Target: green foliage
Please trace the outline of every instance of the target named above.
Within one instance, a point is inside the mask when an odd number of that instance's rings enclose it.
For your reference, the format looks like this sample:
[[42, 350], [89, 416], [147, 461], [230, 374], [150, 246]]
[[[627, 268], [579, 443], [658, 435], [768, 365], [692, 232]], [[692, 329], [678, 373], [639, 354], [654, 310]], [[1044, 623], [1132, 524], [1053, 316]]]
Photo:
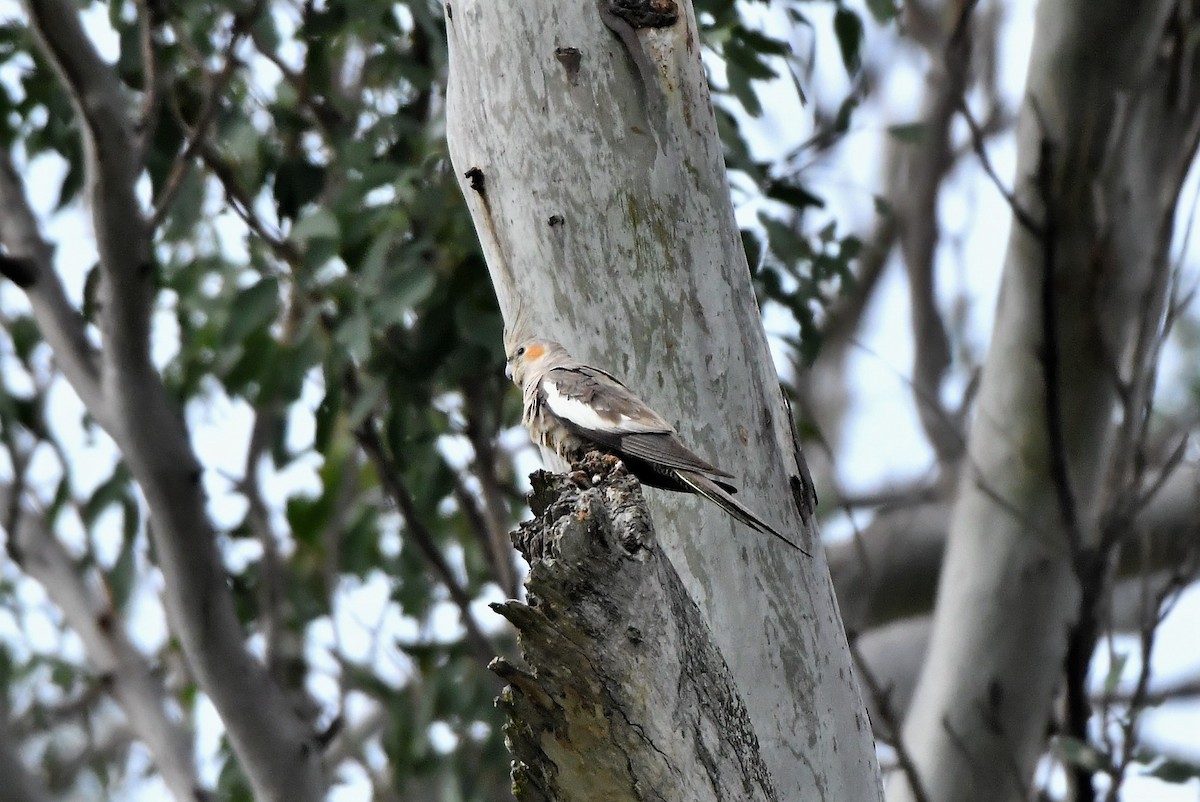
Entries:
[[[790, 339], [802, 361], [811, 361], [820, 349], [820, 312], [845, 290], [861, 245], [853, 236], [841, 242], [830, 239], [830, 220], [821, 218], [825, 200], [805, 183], [803, 172], [786, 167], [800, 159], [806, 146], [778, 161], [764, 160], [752, 151], [735, 112], [757, 118], [764, 112], [759, 94], [764, 82], [790, 74], [800, 99], [805, 99], [800, 67], [789, 43], [748, 27], [734, 3], [701, 0], [695, 3], [705, 44], [721, 57], [725, 67], [726, 87], [715, 87], [718, 125], [729, 171], [744, 175], [762, 198], [773, 202], [759, 216], [759, 227], [742, 231], [748, 261], [762, 300], [778, 303], [792, 315], [799, 333]], [[860, 70], [864, 26], [856, 11], [839, 3], [834, 10], [833, 32], [847, 70], [853, 76]], [[827, 136], [836, 139], [847, 132], [859, 99], [852, 93], [841, 103]], [[799, 26], [812, 27], [802, 8], [808, 3], [796, 0], [782, 4], [792, 22]], [[875, 2], [870, 9], [879, 21], [888, 21], [896, 12], [887, 2]]]
[[1200, 764], [1184, 760], [1168, 758], [1157, 758], [1151, 761], [1144, 774], [1171, 784], [1183, 784], [1200, 777]]

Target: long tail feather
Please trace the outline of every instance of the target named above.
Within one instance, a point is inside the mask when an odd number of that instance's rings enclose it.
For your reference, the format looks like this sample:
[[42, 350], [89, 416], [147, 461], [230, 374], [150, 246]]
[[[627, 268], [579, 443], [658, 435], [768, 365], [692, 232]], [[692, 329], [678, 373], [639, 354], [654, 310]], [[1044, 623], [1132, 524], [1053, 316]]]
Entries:
[[676, 476], [697, 493], [715, 504], [737, 520], [758, 531], [769, 534], [809, 557], [812, 557], [806, 550], [791, 541], [777, 530], [766, 523], [724, 489], [707, 477], [690, 471], [676, 470]]

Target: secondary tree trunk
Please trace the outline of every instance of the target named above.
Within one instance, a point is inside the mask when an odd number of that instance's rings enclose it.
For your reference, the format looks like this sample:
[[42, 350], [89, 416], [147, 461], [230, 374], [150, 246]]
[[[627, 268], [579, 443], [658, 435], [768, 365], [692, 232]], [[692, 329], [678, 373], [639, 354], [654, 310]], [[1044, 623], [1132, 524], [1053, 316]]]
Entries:
[[[1077, 1], [1040, 3], [1026, 94], [1018, 129], [1019, 155], [1013, 195], [1022, 220], [1013, 224], [990, 349], [984, 368], [964, 475], [952, 520], [929, 653], [903, 733], [929, 800], [1026, 800], [1061, 680], [1068, 639], [1080, 609], [1079, 556], [1096, 545], [1101, 513], [1111, 501], [1105, 470], [1113, 456], [1117, 380], [1137, 373], [1128, 364], [1160, 322], [1177, 194], [1196, 147], [1200, 72], [1188, 33], [1197, 21], [1174, 2]], [[888, 798], [913, 799], [906, 778], [897, 778]]]
[[[507, 322], [519, 311], [537, 333], [562, 341], [577, 357], [618, 375], [679, 428], [684, 440], [739, 478], [742, 500], [816, 555], [813, 560], [734, 523], [697, 499], [654, 493], [648, 498], [662, 546], [696, 601], [742, 695], [780, 799], [880, 799], [881, 793], [872, 739], [826, 567], [809, 519], [810, 492], [766, 341], [733, 213], [691, 3], [678, 3], [673, 16], [617, 21], [608, 4], [453, 0], [445, 5], [450, 57], [448, 140]], [[654, 10], [674, 5], [656, 0]]]

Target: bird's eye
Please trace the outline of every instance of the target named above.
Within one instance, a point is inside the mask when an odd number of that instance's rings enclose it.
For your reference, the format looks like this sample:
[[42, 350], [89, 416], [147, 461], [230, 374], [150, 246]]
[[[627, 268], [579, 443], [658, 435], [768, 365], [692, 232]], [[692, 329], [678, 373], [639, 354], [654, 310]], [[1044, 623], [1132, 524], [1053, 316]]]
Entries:
[[521, 356], [525, 354], [526, 350], [526, 348], [524, 347], [520, 347], [516, 352], [516, 356]]

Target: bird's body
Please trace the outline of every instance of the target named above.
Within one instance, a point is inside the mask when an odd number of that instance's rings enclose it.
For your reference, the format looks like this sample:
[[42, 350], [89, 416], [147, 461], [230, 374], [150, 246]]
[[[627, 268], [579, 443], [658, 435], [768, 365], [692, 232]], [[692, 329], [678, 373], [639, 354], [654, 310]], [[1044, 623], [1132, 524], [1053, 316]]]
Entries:
[[535, 441], [572, 463], [593, 447], [616, 454], [643, 484], [666, 490], [700, 494], [743, 523], [799, 548], [732, 496], [737, 489], [725, 480], [733, 477], [712, 465], [683, 445], [675, 429], [610, 373], [575, 361], [559, 343], [531, 337], [513, 346], [508, 355], [508, 374], [523, 392], [523, 423]]

